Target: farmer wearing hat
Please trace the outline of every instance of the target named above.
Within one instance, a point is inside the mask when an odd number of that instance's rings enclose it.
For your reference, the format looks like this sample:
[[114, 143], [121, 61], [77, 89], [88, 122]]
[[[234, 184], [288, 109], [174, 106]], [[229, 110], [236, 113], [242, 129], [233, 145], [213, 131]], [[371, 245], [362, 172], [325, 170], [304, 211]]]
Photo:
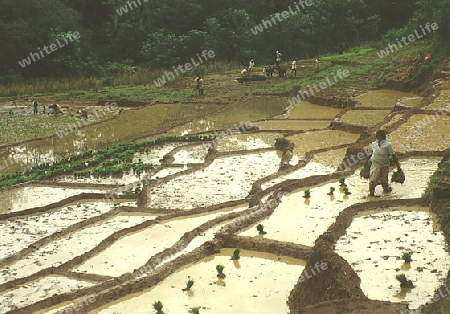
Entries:
[[367, 167], [369, 159], [370, 159], [372, 163], [370, 168], [369, 195], [371, 196], [375, 196], [375, 187], [379, 184], [381, 184], [385, 193], [391, 192], [392, 188], [388, 182], [388, 178], [390, 161], [389, 157], [391, 156], [393, 161], [396, 166], [399, 173], [402, 171], [398, 160], [395, 154], [392, 144], [386, 140], [386, 133], [383, 129], [376, 132], [376, 141], [372, 142], [367, 150], [370, 154], [365, 163]]

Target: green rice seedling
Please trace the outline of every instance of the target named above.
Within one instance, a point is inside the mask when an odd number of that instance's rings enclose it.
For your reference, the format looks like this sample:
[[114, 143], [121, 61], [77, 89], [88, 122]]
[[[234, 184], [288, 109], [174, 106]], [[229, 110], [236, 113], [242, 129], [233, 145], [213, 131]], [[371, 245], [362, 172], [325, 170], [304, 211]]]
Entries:
[[194, 280], [190, 279], [188, 279], [188, 281], [186, 283], [186, 288], [182, 289], [183, 291], [187, 291], [191, 289], [191, 288], [194, 284]]
[[191, 312], [194, 314], [199, 314], [200, 312], [200, 307], [194, 307], [196, 308], [191, 308]]
[[162, 313], [163, 303], [160, 301], [156, 301], [153, 303], [153, 307], [157, 312], [158, 313]]
[[239, 255], [241, 250], [240, 248], [236, 248], [233, 253], [232, 257], [230, 258], [233, 260], [237, 260], [241, 257]]
[[326, 194], [328, 195], [333, 195], [335, 190], [335, 188], [334, 187], [330, 187], [330, 189], [329, 193]]
[[411, 257], [413, 253], [411, 252], [404, 252], [403, 251], [401, 259], [402, 258], [405, 262], [406, 263], [410, 263], [412, 261], [412, 257]]
[[340, 187], [341, 186], [347, 186], [346, 182], [345, 184], [346, 177], [342, 176], [339, 178]]
[[264, 230], [264, 226], [262, 224], [258, 224], [256, 227], [256, 228], [260, 235], [261, 234], [266, 234], [266, 232]]
[[311, 191], [308, 189], [304, 191], [304, 193], [303, 197], [306, 198], [310, 198], [311, 194]]
[[216, 269], [218, 273], [217, 276], [217, 277], [221, 278], [225, 278], [226, 276], [227, 275], [223, 274], [223, 269], [224, 271], [225, 266], [218, 264], [217, 266], [216, 264]]

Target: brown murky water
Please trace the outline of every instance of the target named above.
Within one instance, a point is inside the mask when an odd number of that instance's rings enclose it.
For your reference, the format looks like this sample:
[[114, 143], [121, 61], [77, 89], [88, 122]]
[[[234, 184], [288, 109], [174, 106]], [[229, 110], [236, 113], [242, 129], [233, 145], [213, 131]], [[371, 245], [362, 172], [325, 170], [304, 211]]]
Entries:
[[[164, 305], [163, 310], [169, 313], [187, 313], [191, 307], [201, 307], [201, 313], [221, 313], [225, 314], [244, 313], [255, 314], [268, 313], [288, 313], [286, 302], [288, 296], [304, 268], [305, 262], [301, 260], [270, 254], [241, 250], [241, 258], [237, 262], [229, 259], [234, 249], [223, 249], [220, 254], [209, 257], [203, 261], [186, 267], [166, 278], [154, 288], [146, 290], [139, 294], [131, 295], [126, 298], [120, 299], [92, 313], [126, 313], [132, 307], [135, 314], [147, 314], [152, 303], [158, 300], [162, 301]], [[218, 280], [215, 266], [219, 264], [225, 265], [224, 272], [226, 279]], [[181, 291], [189, 277], [195, 281], [190, 293]]]
[[397, 100], [404, 97], [409, 97], [414, 96], [410, 93], [400, 92], [399, 91], [389, 90], [384, 89], [382, 90], [373, 90], [359, 96], [355, 97], [355, 100], [359, 101], [362, 107], [392, 108], [394, 107]]
[[[262, 183], [264, 189], [289, 179], [303, 179], [313, 175], [333, 173], [344, 158], [347, 148], [333, 148], [356, 143], [360, 134], [325, 129], [341, 110], [302, 102], [293, 107], [288, 119], [281, 119], [280, 115], [287, 105], [284, 97], [252, 96], [225, 109], [190, 123], [185, 123], [196, 115], [221, 109], [221, 105], [185, 104], [164, 104], [128, 111], [115, 120], [72, 133], [61, 139], [48, 139], [14, 147], [19, 156], [26, 156], [25, 150], [34, 150], [33, 158], [51, 160], [57, 156], [88, 148], [98, 148], [122, 141], [128, 141], [155, 133], [182, 134], [236, 127], [240, 122], [274, 118], [256, 123], [263, 131], [220, 137], [217, 148], [220, 154], [210, 165], [202, 167], [209, 144], [186, 146], [174, 154], [175, 165], [169, 165], [153, 176], [163, 177], [196, 166], [196, 171], [179, 175], [163, 183], [157, 182], [149, 186], [147, 208], [170, 212], [214, 205], [234, 200], [245, 201], [239, 206], [210, 213], [165, 221], [137, 232], [128, 234], [71, 271], [84, 273], [117, 276], [143, 265], [151, 256], [172, 245], [186, 232], [224, 212], [241, 211], [247, 208], [247, 197], [255, 181], [277, 173], [281, 159], [280, 152], [274, 149], [275, 140], [291, 130], [318, 130], [287, 136], [295, 145], [294, 165], [305, 158], [305, 153], [321, 149], [306, 166]], [[90, 313], [148, 313], [154, 300], [162, 300], [167, 313], [183, 313], [195, 306], [202, 307], [200, 313], [287, 313], [287, 296], [297, 281], [305, 265], [304, 261], [263, 253], [241, 251], [241, 258], [237, 263], [230, 260], [233, 249], [223, 249], [220, 254], [209, 256], [201, 262], [184, 267], [155, 286], [137, 294], [125, 296]], [[367, 213], [357, 217], [340, 243], [340, 253], [350, 261], [361, 277], [363, 290], [370, 298], [397, 301], [405, 300], [415, 307], [427, 301], [450, 266], [449, 257], [445, 254], [442, 236], [436, 228], [434, 218], [423, 208], [397, 208], [389, 211]], [[345, 195], [337, 182], [332, 181], [296, 190], [284, 196], [272, 215], [262, 221], [267, 238], [313, 246], [314, 242], [335, 220], [339, 213], [352, 204], [378, 200], [418, 198], [423, 193], [430, 175], [436, 170], [440, 157], [426, 158], [413, 157], [400, 161], [406, 176], [405, 184], [393, 184], [393, 193], [385, 194], [377, 187], [377, 198], [367, 198], [368, 181], [360, 178], [358, 171], [346, 179], [351, 195]], [[101, 241], [117, 231], [155, 219], [156, 215], [138, 212], [130, 214], [124, 213], [103, 221], [92, 224], [63, 236], [4, 266], [0, 284], [28, 276], [45, 269], [59, 265], [94, 248]], [[118, 207], [85, 200], [44, 213], [2, 221], [1, 235], [4, 248], [1, 254], [8, 256], [30, 245], [41, 238]], [[408, 122], [388, 136], [399, 152], [440, 150], [450, 143], [447, 117], [442, 117], [411, 130], [425, 115], [413, 115]], [[5, 312], [15, 305], [21, 307], [47, 297], [91, 285], [85, 281], [53, 276], [30, 282], [0, 294], [0, 302]], [[0, 193], [0, 203], [12, 212], [50, 204], [91, 189], [38, 186], [31, 185]], [[370, 92], [357, 98], [364, 107], [376, 107], [381, 110], [350, 110], [342, 119], [356, 125], [372, 126], [383, 121], [398, 99], [408, 105], [418, 105], [422, 99], [412, 99], [410, 94], [384, 90]], [[183, 144], [171, 143], [134, 155], [134, 160], [159, 164], [162, 157]], [[93, 178], [80, 180], [69, 177], [57, 179], [65, 182], [123, 184], [140, 179], [131, 173], [119, 178]], [[223, 224], [219, 224], [198, 235], [185, 249], [178, 252], [172, 258], [188, 252], [213, 238]], [[422, 282], [411, 292], [399, 291], [395, 278], [397, 268], [409, 274], [413, 281]], [[412, 268], [406, 269], [397, 258], [400, 247], [414, 248]], [[219, 263], [225, 265], [226, 279], [218, 282], [215, 267]], [[238, 234], [260, 239], [254, 224]], [[190, 293], [182, 291], [189, 276], [196, 281]], [[66, 306], [66, 302], [43, 311], [41, 313], [54, 313]], [[309, 200], [303, 197], [306, 188], [312, 190]], [[118, 206], [137, 205], [123, 200]], [[333, 197], [327, 194], [331, 187], [336, 187]], [[435, 262], [431, 252], [433, 245], [437, 253]], [[390, 230], [402, 235], [398, 241]]]
[[349, 124], [364, 126], [370, 126], [368, 127], [374, 126], [384, 121], [386, 117], [392, 110], [348, 110], [340, 119], [340, 121]]
[[[346, 259], [360, 276], [362, 289], [369, 298], [397, 302], [407, 301], [412, 310], [423, 304], [422, 300], [431, 299], [436, 288], [443, 284], [450, 264], [450, 255], [446, 250], [446, 244], [442, 232], [436, 228], [436, 218], [431, 215], [427, 208], [419, 207], [415, 208], [407, 207], [405, 208], [396, 208], [389, 211], [380, 208], [373, 213], [361, 214], [356, 217], [347, 231], [346, 235], [340, 238], [336, 245], [336, 252]], [[403, 272], [408, 279], [413, 281], [415, 289], [401, 289], [399, 283], [394, 277]], [[403, 252], [412, 252], [412, 262], [408, 264], [400, 258]]]
[[342, 131], [330, 130], [325, 130], [321, 131], [308, 132], [304, 133], [286, 137], [289, 141], [293, 142], [295, 146], [294, 150], [294, 154], [296, 154], [299, 159], [304, 159], [306, 153], [313, 150], [317, 150], [335, 146], [354, 143], [359, 137], [359, 135], [346, 132]]

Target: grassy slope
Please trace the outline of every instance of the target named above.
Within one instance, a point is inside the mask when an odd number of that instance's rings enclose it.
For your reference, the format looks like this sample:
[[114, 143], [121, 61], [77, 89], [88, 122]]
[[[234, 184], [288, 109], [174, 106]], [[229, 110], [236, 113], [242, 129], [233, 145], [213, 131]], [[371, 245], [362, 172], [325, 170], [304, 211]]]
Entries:
[[[93, 83], [84, 85], [76, 81], [63, 83], [45, 81], [40, 88], [48, 88], [49, 91], [69, 89], [67, 92], [42, 93], [27, 94], [30, 85], [24, 85], [22, 89], [24, 93], [19, 97], [0, 97], [0, 103], [13, 100], [22, 105], [28, 105], [29, 99], [37, 98], [39, 100], [63, 103], [69, 101], [75, 101], [92, 105], [99, 99], [143, 101], [148, 102], [191, 102], [228, 103], [237, 101], [250, 94], [272, 94], [287, 95], [294, 90], [302, 89], [311, 84], [319, 84], [328, 78], [332, 81], [337, 72], [346, 70], [350, 73], [349, 77], [342, 79], [338, 78], [337, 83], [320, 90], [322, 95], [343, 96], [355, 96], [372, 89], [383, 85], [387, 78], [408, 79], [412, 77], [398, 77], [408, 60], [414, 56], [425, 54], [429, 49], [429, 43], [415, 43], [384, 58], [379, 58], [376, 50], [367, 48], [355, 49], [340, 55], [323, 56], [317, 64], [312, 60], [300, 60], [296, 79], [289, 77], [285, 78], [273, 77], [262, 83], [254, 82], [243, 84], [239, 84], [234, 80], [238, 77], [240, 68], [231, 69], [222, 65], [200, 69], [205, 73], [205, 97], [199, 98], [194, 96], [192, 75], [177, 78], [163, 87], [158, 87], [153, 83], [154, 75], [145, 76], [147, 72], [134, 74], [139, 77], [136, 81], [142, 85], [133, 85], [132, 79], [121, 80], [132, 84], [113, 87], [101, 87]], [[0, 138], [0, 144], [15, 142], [33, 137], [42, 137], [51, 135], [73, 121], [73, 117], [66, 117], [58, 119], [39, 119], [31, 117], [29, 111], [18, 114], [15, 118], [0, 116], [0, 127], [5, 131]], [[23, 132], [23, 125], [35, 125], [37, 133]], [[70, 90], [71, 86], [85, 86], [86, 90]], [[261, 72], [263, 64], [256, 67], [256, 73]], [[93, 84], [95, 88], [88, 88]], [[94, 81], [90, 77], [89, 82]]]

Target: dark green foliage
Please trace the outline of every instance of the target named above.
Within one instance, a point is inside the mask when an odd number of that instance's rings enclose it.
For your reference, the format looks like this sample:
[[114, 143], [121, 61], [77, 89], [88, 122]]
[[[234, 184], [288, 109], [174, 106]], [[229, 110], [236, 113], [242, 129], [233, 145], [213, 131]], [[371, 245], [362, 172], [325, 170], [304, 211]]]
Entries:
[[239, 255], [241, 250], [240, 248], [236, 248], [233, 253], [232, 257], [230, 258], [233, 260], [237, 260], [241, 257]]
[[218, 273], [218, 274], [222, 274], [225, 267], [224, 266], [219, 264], [220, 265], [216, 265], [216, 269]]
[[[437, 22], [439, 27], [435, 34], [435, 52], [448, 51], [450, 34], [450, 7], [447, 0], [432, 0], [366, 1], [354, 0], [342, 1], [318, 0], [312, 1], [312, 5], [297, 9], [293, 1], [233, 1], [213, 2], [194, 0], [175, 0], [168, 2], [101, 0], [54, 1], [48, 0], [25, 2], [6, 0], [0, 2], [0, 12], [9, 12], [0, 16], [2, 48], [9, 53], [0, 54], [0, 83], [16, 82], [35, 77], [58, 77], [95, 76], [102, 77], [101, 86], [114, 86], [114, 76], [123, 73], [128, 73], [136, 66], [156, 68], [167, 68], [188, 62], [204, 50], [213, 50], [220, 61], [237, 60], [246, 65], [249, 58], [255, 58], [258, 65], [269, 64], [274, 61], [274, 51], [281, 49], [286, 61], [293, 57], [310, 58], [320, 54], [342, 52], [346, 49], [379, 39], [388, 31], [384, 41], [392, 43], [396, 36], [412, 34], [415, 28], [428, 22]], [[28, 57], [30, 53], [67, 37], [69, 31], [81, 33], [80, 39], [65, 46], [22, 68], [17, 62]], [[291, 10], [297, 12], [279, 21], [280, 13]], [[134, 2], [139, 6], [132, 9], [127, 5]], [[52, 19], [42, 17], [52, 13]], [[127, 7], [128, 13], [120, 10]]]
[[402, 273], [403, 274], [398, 274], [396, 275], [396, 279], [401, 283], [405, 283], [407, 280], [406, 275]]
[[153, 307], [159, 314], [162, 311], [163, 305], [161, 301], [156, 301], [153, 303]]
[[304, 191], [304, 193], [303, 197], [306, 198], [310, 198], [311, 194], [311, 191], [308, 189]]
[[[56, 162], [39, 164], [27, 169], [10, 174], [4, 174], [0, 176], [0, 188], [10, 186], [35, 180], [43, 180], [62, 175], [73, 175], [77, 177], [99, 176], [120, 175], [132, 169], [136, 174], [140, 174], [144, 170], [151, 169], [155, 166], [151, 164], [146, 164], [141, 161], [136, 163], [132, 163], [133, 156], [137, 151], [166, 142], [205, 141], [209, 140], [208, 135], [200, 136], [195, 135], [193, 136], [174, 136], [160, 137], [150, 141], [135, 143], [120, 143], [108, 149], [101, 149], [96, 152], [89, 150], [80, 154], [75, 154], [71, 156], [62, 158]], [[128, 192], [140, 193], [141, 189], [140, 186]], [[124, 191], [125, 195], [128, 191]]]
[[405, 262], [406, 263], [410, 263], [412, 260], [412, 254], [414, 253], [410, 252], [403, 252], [402, 254], [402, 258]]

